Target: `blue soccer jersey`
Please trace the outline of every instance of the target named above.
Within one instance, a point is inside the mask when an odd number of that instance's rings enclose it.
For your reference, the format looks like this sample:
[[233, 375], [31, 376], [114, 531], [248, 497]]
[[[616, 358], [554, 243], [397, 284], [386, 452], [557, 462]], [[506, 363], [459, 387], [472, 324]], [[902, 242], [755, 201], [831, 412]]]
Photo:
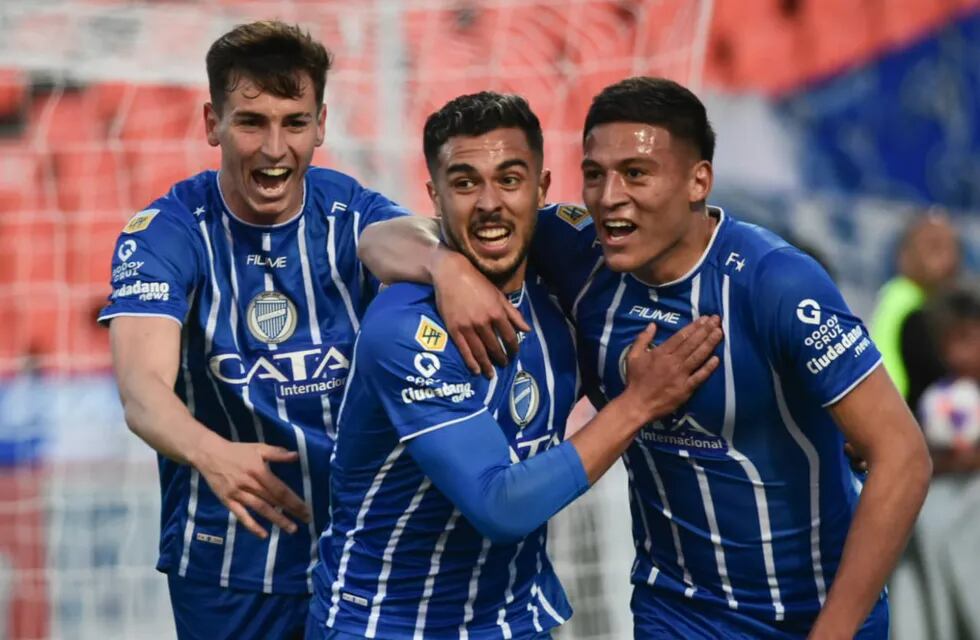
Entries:
[[860, 488], [843, 453], [843, 439], [826, 408], [842, 398], [877, 367], [881, 358], [860, 320], [850, 311], [834, 283], [815, 261], [766, 230], [731, 218], [718, 209], [708, 208], [718, 225], [701, 260], [683, 278], [655, 286], [606, 268], [589, 214], [572, 207], [553, 207], [542, 212], [532, 254], [535, 265], [557, 287], [576, 324], [584, 378], [590, 395], [600, 404], [624, 391], [624, 356], [634, 338], [650, 322], [657, 323], [656, 343], [660, 343], [701, 315], [720, 315], [725, 337], [716, 351], [722, 364], [675, 414], [644, 427], [626, 453], [637, 560], [631, 577], [640, 594], [666, 593], [775, 622], [814, 619], [836, 573]]
[[[315, 595], [311, 607], [311, 621], [360, 638], [527, 638], [562, 623], [572, 612], [545, 551], [547, 513], [528, 526], [530, 534], [496, 542], [484, 536], [466, 516], [464, 502], [451, 500], [464, 478], [430, 476], [423, 470], [456, 464], [475, 465], [486, 451], [476, 435], [479, 418], [495, 417], [492, 432], [506, 441], [500, 466], [509, 469], [538, 462], [562, 466], [566, 458], [551, 455], [575, 450], [562, 443], [566, 420], [577, 396], [578, 378], [571, 327], [542, 286], [529, 280], [515, 302], [533, 330], [521, 340], [519, 355], [491, 380], [471, 374], [440, 323], [431, 286], [398, 283], [380, 294], [366, 314], [355, 352], [351, 381], [341, 410], [339, 434], [332, 469], [332, 531], [321, 540], [322, 561], [315, 571]], [[527, 482], [557, 483], [551, 478], [569, 470], [548, 465], [548, 473], [527, 475]], [[561, 498], [563, 505], [588, 487], [576, 453], [571, 453], [581, 478], [577, 491]], [[454, 444], [431, 451], [432, 437], [455, 434]], [[428, 439], [428, 460], [416, 448]], [[521, 520], [525, 513], [510, 513], [500, 520]]]
[[182, 326], [180, 364], [175, 391], [196, 419], [226, 439], [243, 442], [262, 442], [299, 452], [299, 463], [273, 465], [274, 472], [304, 501], [313, 515], [313, 522], [290, 535], [273, 526], [266, 541], [239, 527], [236, 518], [220, 503], [196, 469], [159, 457], [162, 505], [159, 571], [245, 590], [301, 594], [312, 590], [311, 571], [317, 556], [316, 540], [329, 518], [329, 458], [332, 450], [337, 412], [349, 370], [355, 333], [375, 285], [355, 256], [359, 232], [373, 222], [407, 213], [382, 196], [365, 189], [347, 175], [312, 167], [304, 178], [303, 212], [287, 222], [272, 226], [254, 226], [235, 217], [224, 203], [216, 172], [205, 172], [175, 185], [168, 194], [131, 218], [117, 241], [112, 270], [112, 293], [99, 321], [121, 316], [157, 316], [171, 318]]

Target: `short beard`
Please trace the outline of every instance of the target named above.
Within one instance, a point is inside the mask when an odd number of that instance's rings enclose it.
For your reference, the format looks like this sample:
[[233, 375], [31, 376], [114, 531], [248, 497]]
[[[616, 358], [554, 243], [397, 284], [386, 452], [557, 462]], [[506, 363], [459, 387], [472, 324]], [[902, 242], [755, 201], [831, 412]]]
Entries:
[[512, 265], [504, 269], [491, 269], [484, 265], [478, 256], [471, 253], [468, 247], [456, 237], [449, 225], [444, 222], [441, 226], [444, 243], [452, 249], [465, 256], [477, 270], [499, 289], [513, 276], [524, 263], [529, 252], [531, 239], [534, 231], [534, 227], [521, 248]]

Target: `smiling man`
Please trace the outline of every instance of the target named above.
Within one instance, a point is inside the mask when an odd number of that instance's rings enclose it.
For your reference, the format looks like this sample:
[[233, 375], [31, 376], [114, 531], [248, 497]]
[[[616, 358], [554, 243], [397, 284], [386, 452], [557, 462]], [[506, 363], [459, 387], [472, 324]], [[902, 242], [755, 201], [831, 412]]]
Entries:
[[389, 640], [470, 638], [474, 640], [547, 638], [572, 612], [546, 554], [546, 520], [585, 490], [611, 466], [646, 421], [669, 414], [712, 372], [719, 361], [708, 355], [722, 337], [717, 318], [703, 318], [651, 351], [652, 326], [639, 333], [628, 356], [630, 376], [623, 393], [569, 440], [563, 442], [566, 419], [580, 391], [571, 329], [541, 283], [527, 272], [526, 257], [550, 178], [543, 164], [541, 125], [522, 97], [486, 92], [457, 98], [429, 117], [424, 129], [424, 148], [430, 173], [429, 192], [440, 219], [443, 239], [517, 308], [531, 330], [522, 334], [517, 356], [488, 379], [470, 371], [443, 327], [431, 285], [395, 284], [380, 294], [365, 315], [341, 412], [331, 478], [333, 491], [331, 533], [323, 538], [307, 638], [326, 640], [381, 638]]
[[[882, 367], [879, 353], [827, 274], [815, 261], [767, 230], [740, 221], [707, 204], [713, 182], [714, 134], [701, 101], [686, 88], [662, 78], [631, 78], [607, 87], [593, 99], [583, 130], [583, 198], [589, 210], [565, 206], [543, 208], [530, 254], [531, 264], [555, 290], [576, 326], [584, 386], [598, 408], [624, 394], [630, 345], [651, 322], [658, 324], [657, 343], [711, 314], [721, 316], [726, 340], [716, 351], [723, 365], [675, 412], [644, 427], [623, 456], [630, 478], [636, 559], [632, 571], [635, 638], [772, 638], [887, 638], [888, 612], [883, 586], [905, 544], [928, 485], [930, 463], [920, 430]], [[453, 279], [426, 268], [446, 260], [438, 250], [425, 252], [420, 222], [406, 219], [379, 225], [360, 247], [371, 265], [380, 256], [371, 245], [398, 229], [405, 246], [388, 242], [398, 253], [375, 267], [387, 277], [431, 278], [439, 292], [448, 331], [470, 345], [479, 360], [495, 341], [471, 310], [480, 298], [480, 284], [458, 257]], [[844, 436], [871, 465], [863, 490], [843, 454]]]
[[203, 110], [208, 143], [221, 149], [221, 171], [207, 171], [175, 184], [169, 193], [132, 217], [121, 233], [113, 258], [113, 293], [99, 320], [110, 324], [113, 361], [128, 425], [159, 453], [162, 505], [159, 570], [167, 574], [179, 638], [301, 638], [311, 589], [318, 535], [328, 520], [329, 461], [358, 319], [374, 290], [356, 255], [357, 236], [371, 223], [407, 213], [388, 200], [339, 172], [309, 166], [315, 148], [323, 142], [326, 111], [322, 96], [331, 59], [323, 46], [295, 27], [272, 21], [241, 25], [215, 41], [206, 57], [211, 99]]

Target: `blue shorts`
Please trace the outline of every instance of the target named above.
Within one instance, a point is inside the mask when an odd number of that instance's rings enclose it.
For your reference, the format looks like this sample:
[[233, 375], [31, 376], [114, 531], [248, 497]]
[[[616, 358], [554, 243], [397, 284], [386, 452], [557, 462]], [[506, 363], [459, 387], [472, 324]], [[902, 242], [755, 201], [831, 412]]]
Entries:
[[168, 582], [178, 638], [182, 640], [220, 640], [224, 639], [247, 640], [302, 640], [310, 596], [305, 594], [269, 594], [247, 591], [241, 591], [169, 575]]
[[[805, 640], [813, 621], [797, 622], [772, 622], [764, 621], [741, 612], [652, 591], [643, 585], [637, 585], [634, 589], [631, 605], [633, 613], [635, 640], [651, 640], [683, 638], [687, 640], [714, 640], [718, 638], [729, 640]], [[882, 596], [863, 625], [855, 636], [856, 640], [888, 640], [889, 617], [887, 598]]]

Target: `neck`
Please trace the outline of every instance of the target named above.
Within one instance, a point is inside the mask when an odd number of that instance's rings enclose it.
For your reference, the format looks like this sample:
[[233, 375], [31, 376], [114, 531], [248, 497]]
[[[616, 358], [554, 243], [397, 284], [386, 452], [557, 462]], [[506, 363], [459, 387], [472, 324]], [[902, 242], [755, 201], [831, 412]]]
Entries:
[[709, 244], [719, 219], [709, 213], [706, 207], [702, 210], [691, 213], [693, 219], [685, 233], [677, 242], [650, 262], [632, 273], [642, 281], [655, 285], [674, 281], [688, 273], [701, 259]]
[[498, 289], [505, 295], [509, 295], [520, 291], [524, 283], [527, 263], [525, 259], [505, 280], [495, 283]]

